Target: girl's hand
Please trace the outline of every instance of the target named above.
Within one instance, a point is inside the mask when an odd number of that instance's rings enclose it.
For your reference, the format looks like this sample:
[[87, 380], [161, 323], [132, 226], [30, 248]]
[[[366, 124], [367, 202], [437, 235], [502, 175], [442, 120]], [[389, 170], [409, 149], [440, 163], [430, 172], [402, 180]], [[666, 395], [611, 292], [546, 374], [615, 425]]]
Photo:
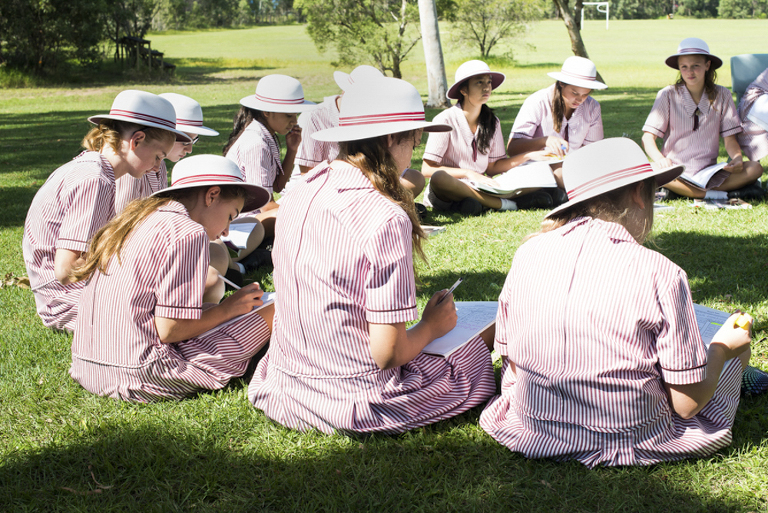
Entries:
[[220, 306], [237, 315], [242, 315], [251, 312], [254, 307], [262, 306], [263, 302], [261, 298], [264, 292], [260, 288], [259, 283], [252, 283], [241, 288], [223, 300]]
[[561, 158], [565, 156], [569, 149], [569, 143], [560, 137], [554, 136], [547, 137], [545, 145], [547, 152], [555, 155]]
[[427, 303], [423, 312], [421, 322], [429, 326], [432, 334], [432, 340], [444, 336], [456, 326], [457, 320], [456, 308], [453, 299], [453, 294], [448, 294], [444, 299], [440, 300], [447, 291], [447, 288], [434, 294]]
[[483, 183], [493, 186], [498, 185], [491, 177], [487, 176], [471, 170], [467, 170], [466, 174], [466, 178], [476, 182]]
[[286, 144], [287, 150], [290, 150], [296, 152], [301, 141], [301, 135], [302, 129], [297, 123], [286, 136]]
[[731, 160], [723, 169], [728, 172], [735, 174], [735, 173], [739, 173], [743, 171], [743, 158], [741, 154], [731, 159]]
[[654, 162], [652, 167], [656, 169], [662, 169], [669, 168], [675, 166], [674, 162], [669, 158], [666, 157], [661, 159]]
[[730, 359], [738, 356], [749, 347], [751, 339], [751, 333], [752, 323], [750, 322], [748, 326], [749, 329], [745, 329], [735, 324], [741, 313], [737, 311], [727, 319], [723, 325], [713, 337], [712, 344], [718, 344], [724, 347], [726, 351], [726, 359]]
[[553, 159], [554, 154], [549, 151], [551, 150], [545, 149], [546, 150], [541, 150], [527, 153], [526, 156], [527, 160], [536, 161], [548, 161]]

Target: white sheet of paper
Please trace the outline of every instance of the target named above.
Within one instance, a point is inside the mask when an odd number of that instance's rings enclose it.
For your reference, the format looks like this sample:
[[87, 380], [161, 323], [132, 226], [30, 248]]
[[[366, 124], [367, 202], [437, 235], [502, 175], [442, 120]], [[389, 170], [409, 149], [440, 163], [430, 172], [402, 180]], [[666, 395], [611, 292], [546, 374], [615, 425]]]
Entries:
[[233, 318], [228, 321], [224, 322], [213, 328], [194, 338], [199, 338], [207, 335], [219, 329], [224, 326], [234, 323], [241, 319], [247, 315], [251, 315], [274, 302], [276, 298], [276, 292], [264, 292], [262, 298], [263, 304], [259, 306], [254, 308], [251, 312]]
[[458, 318], [456, 327], [444, 336], [434, 340], [424, 348], [421, 352], [435, 355], [447, 357], [483, 331], [495, 322], [498, 305], [498, 301], [477, 301], [473, 302], [455, 302]]
[[696, 317], [699, 330], [704, 343], [708, 347], [714, 336], [731, 314], [718, 310], [697, 304], [694, 304], [694, 310]]
[[229, 241], [242, 250], [247, 247], [248, 238], [253, 230], [256, 226], [256, 223], [235, 223], [229, 225], [229, 234], [225, 237], [221, 237], [221, 240], [226, 242]]

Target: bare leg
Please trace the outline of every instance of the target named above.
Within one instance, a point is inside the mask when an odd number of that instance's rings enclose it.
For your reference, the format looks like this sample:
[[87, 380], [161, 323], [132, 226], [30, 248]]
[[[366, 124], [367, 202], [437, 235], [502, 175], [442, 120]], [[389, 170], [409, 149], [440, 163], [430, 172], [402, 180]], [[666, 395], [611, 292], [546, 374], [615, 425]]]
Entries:
[[[275, 208], [267, 211], [263, 211], [255, 216], [258, 221], [260, 222], [263, 227], [264, 232], [262, 238], [273, 238], [275, 233], [275, 222], [280, 208]], [[251, 242], [249, 239], [249, 247]], [[258, 246], [258, 243], [254, 248]]]
[[408, 190], [412, 193], [415, 199], [423, 190], [426, 182], [423, 174], [416, 170], [410, 168], [405, 170], [400, 179], [400, 183]]
[[259, 310], [257, 313], [259, 315], [263, 318], [267, 325], [271, 334], [273, 324], [274, 308], [274, 303], [273, 303]]
[[664, 185], [664, 187], [679, 195], [691, 198], [704, 198], [705, 194], [705, 191], [693, 187], [685, 182], [678, 179], [676, 179]]
[[430, 189], [436, 196], [444, 201], [460, 201], [465, 198], [470, 197], [475, 199], [480, 202], [483, 206], [498, 210], [500, 209], [502, 204], [500, 198], [481, 193], [442, 170], [438, 170], [432, 176], [430, 180]]
[[496, 324], [495, 322], [479, 335], [483, 340], [490, 351], [492, 351], [494, 346]]
[[[247, 256], [262, 243], [265, 237], [265, 228], [258, 218], [263, 213], [253, 217], [246, 217], [235, 220], [230, 224], [256, 223], [256, 225], [249, 236], [246, 244], [246, 248], [240, 250], [237, 257], [232, 258], [232, 262], [238, 262]], [[224, 247], [224, 245], [221, 241], [217, 241], [217, 243]]]
[[225, 292], [225, 285], [219, 276], [219, 272], [213, 267], [209, 266], [203, 298], [203, 303], [219, 303], [223, 297]]
[[753, 183], [763, 175], [763, 169], [759, 162], [751, 161], [745, 161], [743, 164], [743, 171], [740, 173], [730, 174], [723, 183], [715, 190], [726, 191], [732, 191]]

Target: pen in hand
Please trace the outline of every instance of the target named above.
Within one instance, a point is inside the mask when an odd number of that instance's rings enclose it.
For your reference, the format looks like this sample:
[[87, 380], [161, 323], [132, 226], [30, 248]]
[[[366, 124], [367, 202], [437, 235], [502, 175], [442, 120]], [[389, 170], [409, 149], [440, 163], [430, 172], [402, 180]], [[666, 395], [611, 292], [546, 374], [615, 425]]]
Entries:
[[224, 282], [232, 287], [237, 290], [241, 289], [241, 287], [237, 285], [230, 280], [219, 274], [219, 278], [221, 278]]
[[460, 277], [453, 285], [450, 289], [445, 292], [439, 299], [437, 303], [439, 304], [461, 284], [463, 280], [463, 277]]

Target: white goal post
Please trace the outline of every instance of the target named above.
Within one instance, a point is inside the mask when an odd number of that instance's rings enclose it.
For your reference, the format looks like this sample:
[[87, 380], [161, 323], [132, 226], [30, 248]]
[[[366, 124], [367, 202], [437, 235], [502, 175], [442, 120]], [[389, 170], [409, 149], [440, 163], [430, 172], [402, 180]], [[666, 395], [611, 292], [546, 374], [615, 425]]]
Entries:
[[[610, 2], [604, 1], [600, 2], [583, 2], [582, 6], [596, 6], [598, 13], [605, 13], [606, 26], [606, 30], [610, 29], [609, 28], [609, 16]], [[581, 26], [583, 29], [584, 23], [584, 11], [582, 8], [581, 17]]]

